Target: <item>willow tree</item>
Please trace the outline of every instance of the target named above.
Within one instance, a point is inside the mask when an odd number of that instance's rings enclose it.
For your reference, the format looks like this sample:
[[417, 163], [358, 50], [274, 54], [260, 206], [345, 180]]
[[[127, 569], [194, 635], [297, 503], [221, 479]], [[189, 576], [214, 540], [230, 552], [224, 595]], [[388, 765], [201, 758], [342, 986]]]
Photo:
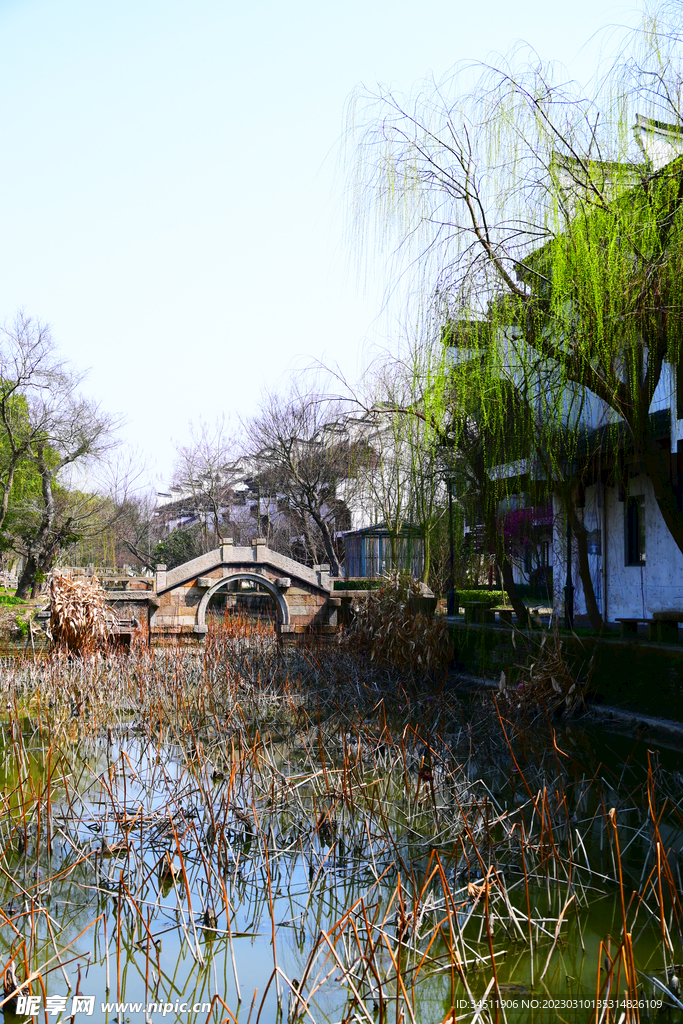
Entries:
[[480, 322], [458, 322], [446, 324], [444, 341], [455, 350], [455, 359], [444, 358], [442, 371], [433, 378], [432, 389], [442, 399], [442, 440], [451, 475], [457, 482], [460, 502], [471, 506], [483, 527], [485, 547], [495, 558], [505, 590], [521, 625], [528, 622], [527, 610], [514, 582], [512, 553], [505, 537], [505, 511], [518, 494], [518, 466], [527, 463], [530, 453], [530, 439], [533, 435], [532, 412], [512, 380], [491, 372], [491, 364], [495, 346], [484, 344], [485, 326]]
[[[569, 80], [557, 65], [542, 63], [535, 55], [481, 68], [474, 90], [471, 68], [457, 70], [445, 83], [423, 85], [411, 100], [388, 90], [356, 94], [349, 110], [355, 225], [359, 243], [386, 246], [417, 273], [416, 293], [431, 295], [445, 310], [445, 323], [478, 322], [487, 328], [467, 337], [467, 360], [474, 372], [460, 373], [453, 407], [468, 409], [474, 396], [493, 432], [523, 431], [559, 479], [566, 479], [591, 432], [623, 429], [620, 442], [649, 475], [660, 512], [677, 546], [683, 553], [683, 519], [671, 473], [668, 446], [662, 446], [652, 415], [658, 401], [668, 405], [672, 380], [683, 358], [680, 342], [683, 325], [683, 126], [680, 19], [682, 4], [661, 6], [628, 41], [590, 95]], [[501, 391], [511, 382], [524, 391], [534, 414], [531, 420], [494, 422], [508, 415]]]
[[[402, 359], [386, 358], [367, 375], [362, 393], [351, 388], [352, 402], [363, 409], [363, 417], [357, 422], [366, 446], [356, 448], [359, 456], [355, 470], [355, 502], [368, 521], [379, 518], [388, 532], [392, 566], [398, 565], [401, 534], [406, 524], [418, 528], [424, 541], [423, 582], [429, 582], [433, 536], [446, 510], [443, 456], [443, 401], [433, 382], [442, 375], [443, 354], [422, 343], [410, 345]], [[350, 416], [348, 422], [351, 430], [355, 421]]]
[[[446, 483], [452, 488], [460, 507], [469, 506], [483, 522], [487, 552], [493, 555], [520, 623], [527, 620], [526, 608], [515, 587], [510, 551], [506, 545], [500, 506], [516, 493], [514, 477], [498, 471], [502, 463], [513, 464], [529, 454], [530, 410], [512, 381], [491, 373], [493, 346], [483, 344], [482, 337], [489, 329], [481, 322], [441, 323], [441, 313], [425, 318], [417, 335], [399, 358], [388, 358], [373, 378], [369, 398], [353, 393], [353, 400], [382, 425], [382, 444], [373, 435], [369, 445], [377, 458], [367, 461], [360, 476], [375, 505], [385, 517], [390, 537], [407, 519], [421, 528], [425, 542], [424, 581], [428, 581], [432, 536], [447, 510]], [[521, 429], [510, 430], [511, 420]], [[458, 348], [453, 360], [450, 347]], [[381, 486], [391, 480], [392, 487]]]

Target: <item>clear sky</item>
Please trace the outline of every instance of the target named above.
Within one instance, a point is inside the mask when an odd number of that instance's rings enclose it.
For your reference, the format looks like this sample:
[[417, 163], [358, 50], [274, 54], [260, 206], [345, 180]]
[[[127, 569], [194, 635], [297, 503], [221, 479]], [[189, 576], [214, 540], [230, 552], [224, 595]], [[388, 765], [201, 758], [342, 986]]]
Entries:
[[544, 56], [561, 59], [579, 79], [588, 75], [595, 51], [580, 52], [583, 43], [606, 23], [638, 21], [636, 10], [600, 0], [575, 0], [571, 3], [448, 0], [348, 0], [344, 4], [315, 0], [191, 0], [0, 0], [0, 321], [20, 308], [50, 323], [61, 350], [79, 366], [91, 367], [85, 390], [126, 418], [125, 437], [145, 451], [155, 484], [169, 480], [174, 442], [187, 439], [189, 420], [213, 419], [222, 412], [248, 415], [264, 386], [282, 385], [289, 367], [307, 357], [339, 361], [349, 375], [355, 375], [370, 345], [390, 344], [385, 321], [377, 321], [382, 299], [380, 279], [361, 290], [342, 240], [342, 191], [336, 162], [345, 101], [357, 83], [389, 82], [406, 91], [429, 71], [440, 77], [461, 58], [483, 59], [523, 38]]

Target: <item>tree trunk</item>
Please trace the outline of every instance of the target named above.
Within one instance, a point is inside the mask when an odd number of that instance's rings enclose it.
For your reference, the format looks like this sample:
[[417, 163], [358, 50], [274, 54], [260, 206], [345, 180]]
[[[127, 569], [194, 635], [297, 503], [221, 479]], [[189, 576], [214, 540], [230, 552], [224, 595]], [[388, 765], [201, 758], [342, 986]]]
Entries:
[[397, 530], [389, 530], [389, 540], [391, 563], [392, 570], [396, 571], [398, 568], [398, 541]]
[[424, 538], [424, 564], [422, 577], [422, 581], [428, 586], [431, 558], [431, 531], [426, 528]]
[[2, 499], [0, 505], [0, 531], [1, 531], [8, 513], [9, 502], [15, 474], [16, 466], [18, 463], [18, 456], [16, 460], [13, 458], [7, 471], [7, 475], [1, 486], [2, 492]]
[[52, 566], [61, 546], [59, 539], [54, 539], [47, 547], [42, 549], [37, 553], [36, 560], [36, 570], [31, 589], [31, 597], [36, 598], [40, 592], [40, 588]]
[[341, 576], [341, 564], [337, 556], [327, 521], [322, 517], [311, 513], [320, 530], [325, 550], [330, 566], [331, 575], [336, 576]]
[[581, 579], [587, 612], [592, 628], [601, 633], [605, 624], [598, 607], [589, 566], [587, 537], [588, 533], [584, 524], [577, 515], [572, 496], [566, 489], [563, 494], [564, 502], [571, 528], [576, 536], [579, 561], [579, 575]]
[[500, 567], [504, 588], [507, 593], [516, 615], [519, 628], [528, 628], [530, 622], [527, 608], [518, 593], [514, 579], [512, 566], [504, 549], [504, 542], [499, 539], [496, 520], [496, 505], [489, 501], [483, 508], [483, 512], [489, 551], [494, 552], [500, 551], [500, 558], [496, 557]]
[[499, 566], [502, 578], [504, 588], [516, 614], [519, 627], [523, 629], [528, 627], [529, 623], [528, 611], [517, 591], [514, 579], [512, 565], [504, 553], [499, 562]]
[[647, 474], [652, 483], [656, 501], [665, 523], [678, 549], [683, 553], [683, 515], [680, 510], [677, 497], [671, 480], [668, 453], [664, 452], [654, 440], [648, 439], [643, 446], [644, 450], [643, 455]]
[[41, 487], [44, 506], [42, 519], [34, 543], [29, 545], [26, 563], [15, 596], [26, 599], [30, 591], [32, 596], [36, 596], [39, 584], [37, 580], [38, 574], [49, 569], [59, 547], [51, 536], [55, 518], [55, 506], [52, 488], [52, 483], [57, 470], [51, 470], [42, 462], [42, 452], [38, 461], [38, 468], [41, 475]]
[[33, 551], [29, 550], [23, 571], [19, 580], [15, 596], [24, 600], [28, 599], [32, 590], [38, 571], [38, 566], [36, 558]]
[[311, 565], [315, 564], [318, 560], [318, 555], [316, 546], [313, 540], [307, 519], [303, 517], [301, 525], [303, 533], [306, 548], [311, 559]]

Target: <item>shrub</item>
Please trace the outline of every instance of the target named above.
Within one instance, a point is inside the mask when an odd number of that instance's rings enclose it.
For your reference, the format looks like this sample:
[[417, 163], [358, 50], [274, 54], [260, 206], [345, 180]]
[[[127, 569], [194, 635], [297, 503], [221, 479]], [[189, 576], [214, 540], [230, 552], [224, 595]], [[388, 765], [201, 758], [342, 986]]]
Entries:
[[109, 632], [106, 618], [104, 590], [97, 579], [88, 580], [84, 579], [70, 580], [55, 573], [51, 582], [51, 614], [50, 627], [53, 645], [71, 654], [82, 654], [105, 643]]
[[554, 619], [552, 633], [543, 635], [540, 642], [527, 638], [529, 648], [525, 665], [516, 667], [511, 678], [506, 677], [505, 672], [501, 672], [498, 699], [509, 715], [521, 710], [528, 719], [535, 716], [562, 713], [571, 714], [584, 707], [586, 694], [590, 687], [594, 669], [593, 656], [581, 666], [571, 662], [564, 651], [556, 618]]

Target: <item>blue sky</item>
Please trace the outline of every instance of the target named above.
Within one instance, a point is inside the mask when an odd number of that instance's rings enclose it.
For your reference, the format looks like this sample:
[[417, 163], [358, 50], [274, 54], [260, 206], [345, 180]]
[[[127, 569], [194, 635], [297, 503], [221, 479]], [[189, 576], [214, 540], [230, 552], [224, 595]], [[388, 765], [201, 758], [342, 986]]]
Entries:
[[523, 38], [545, 56], [561, 59], [579, 79], [590, 73], [596, 50], [581, 45], [607, 22], [636, 23], [636, 10], [596, 0], [560, 5], [539, 3], [372, 0], [345, 3], [208, 0], [0, 0], [0, 321], [20, 308], [50, 323], [61, 350], [79, 366], [91, 367], [85, 390], [126, 419], [125, 438], [145, 452], [155, 484], [169, 479], [174, 442], [188, 438], [188, 422], [228, 413], [248, 415], [263, 388], [282, 386], [289, 368], [310, 357], [339, 361], [348, 375], [355, 375], [375, 344], [392, 346], [385, 319], [380, 319], [383, 280], [380, 272], [362, 289], [350, 268], [350, 254], [343, 240], [343, 199], [337, 157], [345, 101], [358, 83], [388, 82], [405, 91], [430, 70], [438, 78], [462, 58], [483, 59]]

